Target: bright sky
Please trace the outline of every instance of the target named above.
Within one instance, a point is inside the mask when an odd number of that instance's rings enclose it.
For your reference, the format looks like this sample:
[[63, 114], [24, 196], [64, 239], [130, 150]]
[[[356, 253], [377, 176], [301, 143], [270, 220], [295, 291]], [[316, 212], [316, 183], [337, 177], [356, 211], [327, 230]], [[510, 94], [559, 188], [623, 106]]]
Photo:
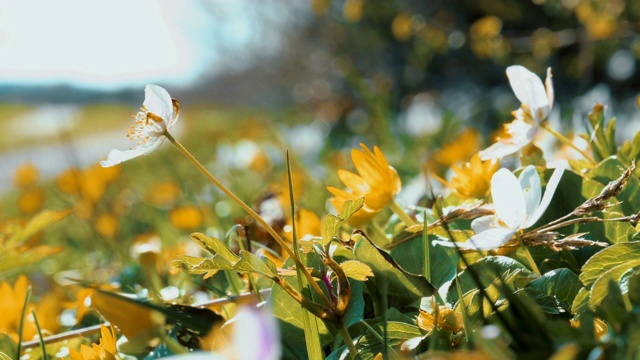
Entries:
[[139, 86], [151, 82], [183, 86], [195, 80], [221, 61], [221, 48], [239, 48], [248, 42], [252, 33], [256, 35], [255, 22], [244, 9], [251, 8], [246, 0], [213, 1], [197, 0], [190, 1], [152, 0], [0, 0], [0, 84], [39, 85], [66, 83], [93, 88], [114, 89], [126, 86]]

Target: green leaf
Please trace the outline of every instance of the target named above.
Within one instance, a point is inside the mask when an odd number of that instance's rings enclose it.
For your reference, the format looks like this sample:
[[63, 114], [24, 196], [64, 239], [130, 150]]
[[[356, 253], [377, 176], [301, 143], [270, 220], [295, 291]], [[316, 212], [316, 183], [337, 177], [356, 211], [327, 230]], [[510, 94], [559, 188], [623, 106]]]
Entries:
[[[523, 265], [517, 261], [511, 258], [503, 256], [488, 256], [477, 261], [461, 272], [449, 288], [447, 295], [446, 301], [452, 304], [459, 300], [456, 288], [456, 282], [460, 282], [461, 292], [464, 294], [479, 287], [487, 288], [496, 281], [515, 288], [517, 283], [522, 282], [526, 282], [531, 279], [532, 273]], [[477, 284], [470, 272], [474, 271], [479, 278], [480, 284]]]
[[534, 280], [524, 287], [528, 289], [535, 289], [544, 295], [555, 299], [564, 312], [570, 312], [570, 308], [576, 296], [582, 287], [578, 276], [568, 269], [562, 267], [561, 269], [553, 270], [544, 274], [542, 277]]
[[359, 261], [355, 260], [351, 260], [343, 262], [340, 266], [348, 277], [360, 281], [367, 281], [368, 276], [373, 278], [374, 274], [369, 266]]
[[639, 259], [640, 259], [640, 242], [626, 242], [613, 245], [597, 253], [588, 260], [582, 268], [582, 271], [579, 277], [584, 286], [589, 287], [606, 271], [619, 265]]
[[3, 352], [0, 352], [0, 360], [12, 360], [12, 358]]
[[13, 236], [6, 240], [7, 243], [13, 243], [20, 242], [43, 230], [52, 224], [59, 221], [69, 215], [72, 211], [68, 210], [60, 211], [46, 210], [39, 213], [29, 220], [26, 226], [20, 230], [17, 231]]
[[575, 314], [577, 314], [581, 312], [585, 309], [588, 304], [589, 297], [590, 293], [589, 289], [583, 287], [578, 293], [574, 299], [574, 300], [571, 307], [571, 312]]
[[364, 197], [357, 198], [359, 199], [345, 201], [338, 216], [330, 214], [324, 217], [321, 224], [322, 245], [328, 244], [338, 232], [339, 229], [343, 222], [347, 220], [364, 205]]
[[260, 274], [273, 279], [277, 278], [277, 274], [273, 272], [271, 267], [257, 256], [251, 253], [241, 249], [240, 254], [240, 259], [233, 267], [233, 269], [239, 272], [252, 272]]
[[[384, 277], [386, 278], [388, 289], [388, 294], [392, 302], [396, 302], [397, 305], [404, 305], [415, 304], [423, 297], [432, 295], [436, 293], [435, 288], [422, 276], [409, 273], [405, 271], [396, 264], [392, 257], [383, 251], [376, 248], [364, 237], [358, 238], [353, 250], [356, 259], [369, 266], [372, 270], [375, 276], [367, 282], [369, 291], [375, 291], [377, 288], [377, 282]], [[370, 294], [377, 297], [380, 294]]]
[[[431, 282], [435, 287], [439, 287], [451, 280], [455, 277], [459, 257], [455, 249], [442, 246], [430, 246], [429, 251]], [[422, 236], [416, 236], [415, 238], [404, 242], [396, 246], [391, 250], [391, 254], [398, 264], [411, 273], [422, 273], [424, 265], [424, 242]], [[429, 234], [429, 239], [432, 240], [438, 239], [437, 235]]]
[[[0, 353], [8, 357], [6, 358], [10, 360], [19, 358], [15, 356], [17, 347], [17, 343], [10, 338], [7, 334], [0, 333]], [[4, 360], [5, 359], [0, 356], [0, 359]]]
[[217, 258], [205, 258], [183, 255], [171, 262], [170, 267], [172, 272], [183, 271], [188, 273], [197, 275], [201, 274], [205, 274], [205, 278], [213, 276], [219, 270], [228, 270], [233, 269], [233, 266], [223, 261], [223, 263], [214, 261]]
[[623, 274], [634, 268], [640, 267], [640, 259], [626, 262], [610, 268], [603, 272], [593, 283], [589, 300], [589, 306], [593, 308], [601, 303], [608, 294], [609, 288], [611, 282], [618, 285]]
[[327, 214], [323, 219], [321, 224], [321, 228], [322, 242], [324, 246], [329, 243], [337, 233], [342, 223], [342, 220], [336, 216], [331, 214]]
[[[384, 332], [383, 323], [377, 323], [371, 326], [372, 330], [376, 332], [377, 335], [368, 330], [361, 336], [355, 339], [358, 350], [358, 359], [367, 360], [372, 360], [378, 354], [383, 352], [385, 347], [388, 346], [392, 348], [396, 348], [406, 341], [410, 339], [423, 336], [417, 326], [399, 322], [389, 321], [387, 324], [387, 333], [386, 344], [381, 343], [379, 338]], [[342, 346], [327, 357], [327, 360], [333, 360], [349, 358], [348, 351], [345, 346]]]
[[359, 198], [354, 200], [349, 200], [345, 201], [340, 212], [339, 216], [342, 220], [346, 221], [361, 208], [363, 207], [365, 199], [363, 196]]
[[235, 264], [239, 259], [222, 241], [214, 237], [210, 237], [202, 233], [191, 233], [191, 239], [195, 242], [202, 248], [206, 251], [215, 256], [219, 256], [226, 261], [231, 264]]

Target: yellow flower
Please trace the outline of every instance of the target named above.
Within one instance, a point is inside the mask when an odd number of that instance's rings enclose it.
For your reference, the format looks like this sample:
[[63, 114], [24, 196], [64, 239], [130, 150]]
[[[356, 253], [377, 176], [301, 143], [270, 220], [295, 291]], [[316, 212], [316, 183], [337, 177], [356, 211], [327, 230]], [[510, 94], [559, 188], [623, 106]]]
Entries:
[[71, 360], [114, 360], [118, 359], [116, 347], [116, 332], [112, 324], [109, 329], [105, 325], [101, 325], [101, 337], [98, 344], [93, 343], [91, 347], [83, 344], [79, 352], [74, 349], [69, 349]]
[[329, 200], [335, 208], [340, 211], [345, 201], [365, 197], [364, 206], [349, 219], [355, 227], [371, 219], [385, 207], [401, 189], [401, 181], [395, 169], [389, 165], [385, 157], [376, 145], [372, 153], [364, 144], [360, 144], [362, 151], [355, 149], [351, 152], [352, 160], [359, 175], [342, 169], [338, 170], [338, 176], [350, 191], [347, 191], [333, 187], [326, 188], [335, 196]]
[[461, 132], [459, 136], [450, 143], [446, 144], [433, 154], [433, 160], [437, 163], [449, 167], [453, 165], [467, 160], [480, 149], [481, 136], [474, 128], [466, 128]]
[[152, 185], [148, 190], [145, 197], [147, 201], [155, 205], [160, 207], [164, 207], [173, 205], [176, 200], [179, 196], [181, 192], [180, 184], [173, 180], [168, 180], [170, 181], [160, 182]]
[[454, 165], [451, 168], [455, 174], [450, 183], [450, 185], [455, 193], [463, 199], [470, 198], [475, 198], [480, 199], [487, 198], [490, 194], [490, 189], [491, 179], [494, 173], [498, 170], [499, 166], [498, 162], [491, 160], [482, 162], [478, 154], [475, 154], [469, 162], [461, 166]]
[[421, 310], [419, 315], [416, 318], [417, 325], [422, 329], [426, 331], [432, 331], [437, 323], [438, 327], [443, 330], [456, 333], [464, 329], [463, 318], [461, 313], [442, 305], [438, 305], [438, 310], [436, 314], [431, 314], [427, 311]]
[[189, 231], [196, 230], [201, 224], [203, 220], [203, 215], [201, 210], [191, 205], [187, 205], [183, 206], [179, 206], [173, 209], [169, 214], [169, 218], [172, 225], [176, 228], [180, 230], [185, 230]]
[[[608, 325], [602, 320], [598, 318], [594, 318], [594, 337], [597, 341], [598, 340], [602, 337], [607, 334], [608, 330]], [[578, 320], [570, 319], [570, 323], [571, 327], [575, 328], [579, 328], [581, 326], [579, 318]]]
[[[296, 233], [299, 239], [303, 239], [310, 236], [321, 236], [321, 222], [319, 217], [312, 211], [301, 208], [298, 212], [296, 219]], [[291, 242], [293, 241], [293, 231], [291, 219], [289, 219], [284, 229], [285, 238]]]
[[17, 206], [19, 210], [23, 213], [27, 215], [32, 215], [39, 211], [42, 207], [45, 199], [45, 194], [43, 190], [39, 188], [34, 188], [25, 191], [21, 193], [17, 200]]
[[69, 168], [58, 175], [55, 181], [57, 186], [63, 193], [73, 195], [77, 194], [80, 186], [79, 183], [81, 175], [81, 171], [76, 168]]
[[114, 215], [106, 213], [99, 216], [96, 220], [94, 226], [97, 233], [106, 238], [112, 238], [116, 233], [118, 229], [118, 219]]
[[29, 187], [35, 184], [37, 180], [39, 175], [39, 171], [33, 164], [29, 163], [25, 163], [17, 169], [14, 175], [14, 184], [19, 187], [24, 188]]

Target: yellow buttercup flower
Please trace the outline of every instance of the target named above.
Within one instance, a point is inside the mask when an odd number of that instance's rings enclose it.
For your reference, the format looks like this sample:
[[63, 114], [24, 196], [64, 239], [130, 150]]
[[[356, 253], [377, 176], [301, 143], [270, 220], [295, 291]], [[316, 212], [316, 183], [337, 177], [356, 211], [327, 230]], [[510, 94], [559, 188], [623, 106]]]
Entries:
[[203, 220], [203, 215], [201, 210], [194, 206], [190, 205], [175, 207], [169, 214], [169, 218], [172, 225], [177, 229], [190, 231], [195, 230], [200, 226]]
[[17, 169], [14, 175], [14, 184], [19, 187], [24, 188], [29, 187], [35, 184], [37, 180], [39, 175], [39, 171], [33, 164], [29, 163], [25, 163]]
[[459, 196], [464, 199], [471, 198], [482, 199], [488, 197], [490, 194], [491, 179], [493, 175], [499, 168], [499, 163], [492, 160], [486, 161], [482, 161], [477, 153], [472, 157], [470, 161], [461, 166], [454, 165], [451, 168], [455, 174], [450, 183], [452, 190]]
[[358, 199], [364, 195], [365, 199], [364, 206], [349, 219], [352, 224], [357, 226], [371, 219], [385, 207], [401, 189], [401, 181], [395, 169], [389, 165], [385, 157], [377, 146], [371, 151], [364, 144], [360, 144], [362, 151], [353, 148], [351, 153], [353, 162], [359, 175], [342, 169], [338, 170], [338, 176], [349, 190], [347, 191], [333, 187], [326, 188], [335, 196], [329, 200], [335, 208], [340, 211], [345, 201]]
[[108, 329], [105, 325], [101, 325], [101, 337], [98, 344], [93, 343], [91, 347], [83, 344], [79, 352], [74, 349], [69, 349], [71, 360], [115, 360], [121, 358], [117, 355], [116, 344], [116, 332], [112, 324]]
[[476, 153], [480, 149], [481, 137], [477, 130], [470, 128], [466, 128], [460, 133], [456, 139], [449, 143], [444, 145], [437, 151], [433, 154], [432, 159], [438, 164], [448, 167], [461, 162], [466, 161]]
[[157, 206], [161, 207], [165, 207], [173, 205], [181, 193], [181, 189], [179, 183], [173, 180], [168, 180], [170, 181], [160, 182], [152, 185], [148, 190], [145, 197], [147, 201]]
[[432, 331], [435, 327], [436, 323], [439, 329], [456, 333], [464, 329], [463, 317], [461, 313], [442, 305], [438, 305], [438, 310], [435, 315], [421, 309], [419, 314], [416, 318], [417, 325], [422, 329], [426, 331]]
[[39, 188], [34, 188], [25, 191], [18, 196], [17, 203], [17, 208], [24, 214], [28, 215], [32, 215], [39, 211], [42, 207], [44, 203], [45, 199], [45, 194], [43, 190]]
[[[309, 210], [301, 208], [298, 212], [296, 219], [296, 233], [299, 239], [303, 239], [306, 237], [321, 236], [321, 222], [319, 217], [313, 212]], [[284, 235], [287, 240], [291, 242], [293, 241], [293, 228], [291, 219], [289, 219], [284, 229]]]
[[118, 229], [118, 219], [112, 214], [106, 213], [99, 216], [96, 220], [94, 226], [97, 232], [102, 236], [106, 238], [110, 238], [114, 237]]

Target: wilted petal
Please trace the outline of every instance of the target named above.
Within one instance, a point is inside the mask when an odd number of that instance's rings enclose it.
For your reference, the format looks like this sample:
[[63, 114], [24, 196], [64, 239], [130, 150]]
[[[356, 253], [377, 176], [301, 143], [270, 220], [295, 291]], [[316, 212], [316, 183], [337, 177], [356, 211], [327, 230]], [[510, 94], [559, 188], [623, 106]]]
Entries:
[[517, 230], [523, 225], [526, 219], [526, 208], [524, 195], [517, 178], [508, 170], [503, 168], [499, 170], [493, 175], [491, 183], [491, 192], [495, 209], [496, 215], [501, 220], [511, 229]]
[[544, 213], [549, 205], [552, 199], [556, 189], [560, 181], [563, 174], [564, 170], [563, 168], [556, 168], [553, 173], [547, 184], [545, 192], [539, 206], [533, 214], [529, 217], [527, 221], [523, 226], [523, 228], [527, 228], [531, 226], [537, 222]]

